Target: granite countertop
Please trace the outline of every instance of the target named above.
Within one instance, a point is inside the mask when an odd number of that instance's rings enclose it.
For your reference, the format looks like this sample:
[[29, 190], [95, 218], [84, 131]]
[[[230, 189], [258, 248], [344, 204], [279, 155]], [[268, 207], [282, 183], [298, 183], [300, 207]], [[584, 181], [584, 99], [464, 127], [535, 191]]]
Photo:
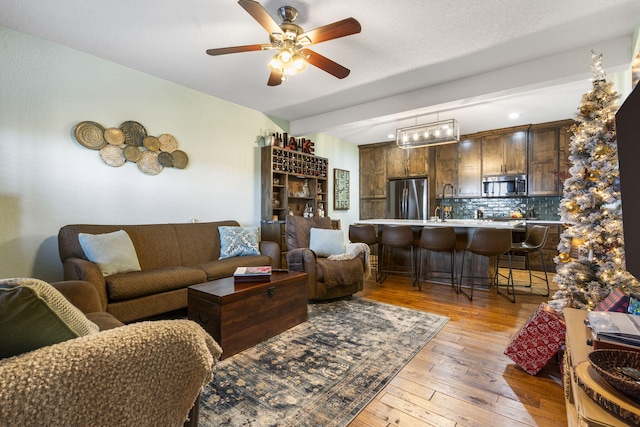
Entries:
[[384, 218], [380, 219], [370, 219], [357, 221], [356, 223], [361, 224], [388, 225], [432, 226], [470, 228], [495, 228], [518, 229], [524, 229], [526, 222], [524, 219], [516, 219], [505, 221], [479, 220], [477, 219], [451, 219], [441, 222], [439, 221], [425, 220], [387, 219]]
[[564, 222], [560, 220], [553, 220], [533, 219], [527, 219], [526, 222], [528, 224], [541, 224], [558, 225], [562, 225]]

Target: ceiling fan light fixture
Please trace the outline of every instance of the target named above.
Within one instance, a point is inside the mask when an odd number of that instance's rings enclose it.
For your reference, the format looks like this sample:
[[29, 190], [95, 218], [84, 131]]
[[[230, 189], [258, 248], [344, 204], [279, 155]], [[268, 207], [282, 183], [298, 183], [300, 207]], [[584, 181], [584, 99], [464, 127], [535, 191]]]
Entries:
[[293, 57], [293, 66], [296, 70], [297, 72], [301, 72], [305, 70], [307, 67], [307, 62], [305, 57], [299, 53], [295, 53]]
[[310, 31], [305, 31], [298, 25], [294, 23], [298, 15], [298, 11], [294, 7], [286, 6], [278, 8], [278, 15], [282, 21], [279, 25], [257, 0], [238, 0], [238, 4], [266, 30], [269, 35], [270, 44], [256, 44], [221, 48], [207, 49], [206, 54], [213, 56], [252, 51], [276, 49], [277, 53], [268, 63], [271, 73], [267, 82], [267, 86], [276, 86], [287, 80], [287, 76], [294, 75], [305, 70], [309, 64], [322, 70], [339, 79], [349, 76], [350, 70], [335, 62], [304, 47], [359, 33], [361, 32], [361, 25], [355, 18], [348, 18], [316, 28]]

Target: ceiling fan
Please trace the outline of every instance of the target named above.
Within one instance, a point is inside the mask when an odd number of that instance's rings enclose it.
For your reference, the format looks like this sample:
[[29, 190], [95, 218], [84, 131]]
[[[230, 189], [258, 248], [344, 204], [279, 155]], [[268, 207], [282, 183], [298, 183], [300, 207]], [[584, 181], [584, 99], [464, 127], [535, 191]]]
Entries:
[[350, 70], [306, 47], [311, 45], [361, 32], [360, 22], [353, 18], [347, 18], [306, 32], [294, 22], [298, 15], [298, 11], [289, 5], [278, 8], [278, 16], [283, 20], [279, 26], [263, 7], [258, 2], [251, 0], [239, 0], [238, 4], [243, 8], [261, 25], [266, 29], [270, 36], [270, 44], [259, 44], [222, 48], [207, 49], [206, 53], [213, 56], [233, 53], [275, 49], [279, 51], [268, 64], [271, 71], [267, 85], [272, 86], [280, 85], [287, 77], [303, 71], [309, 63], [340, 79], [348, 77]]

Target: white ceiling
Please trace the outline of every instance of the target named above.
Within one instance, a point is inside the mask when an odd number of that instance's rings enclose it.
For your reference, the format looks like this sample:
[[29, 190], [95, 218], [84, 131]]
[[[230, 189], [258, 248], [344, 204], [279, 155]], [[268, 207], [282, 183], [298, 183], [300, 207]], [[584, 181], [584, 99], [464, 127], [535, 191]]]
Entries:
[[[290, 133], [296, 135], [324, 132], [357, 144], [385, 141], [396, 128], [456, 117], [463, 133], [574, 117], [582, 94], [589, 90], [591, 48], [604, 55], [604, 68], [609, 74], [628, 68], [634, 54], [631, 39], [640, 19], [640, 1], [636, 0], [330, 0], [265, 0], [260, 2], [278, 23], [276, 12], [280, 6], [291, 5], [300, 11], [296, 23], [309, 30], [352, 16], [361, 23], [362, 33], [312, 46], [314, 50], [352, 70], [343, 81], [313, 67], [278, 87], [267, 87], [268, 63], [273, 51], [257, 51], [212, 57], [204, 53], [209, 48], [268, 43], [268, 33], [234, 0], [55, 0], [1, 0], [0, 25], [45, 39], [176, 83], [290, 122]], [[522, 114], [518, 120], [506, 119], [511, 111]]]

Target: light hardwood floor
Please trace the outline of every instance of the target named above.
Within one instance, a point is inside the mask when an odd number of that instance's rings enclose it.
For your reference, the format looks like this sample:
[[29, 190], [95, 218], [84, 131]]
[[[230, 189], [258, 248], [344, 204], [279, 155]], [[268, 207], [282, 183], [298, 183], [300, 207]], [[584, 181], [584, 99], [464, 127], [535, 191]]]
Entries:
[[517, 295], [515, 304], [497, 294], [495, 289], [475, 291], [471, 303], [463, 294], [457, 294], [449, 285], [425, 284], [421, 292], [406, 278], [391, 276], [381, 284], [376, 284], [373, 278], [366, 282], [364, 291], [356, 294], [361, 297], [446, 316], [451, 320], [402, 370], [351, 423], [350, 427], [413, 426], [567, 426], [564, 397], [559, 370], [555, 363], [551, 362], [535, 376], [527, 374], [513, 363], [503, 352], [510, 340], [540, 304], [552, 298], [529, 295]]

